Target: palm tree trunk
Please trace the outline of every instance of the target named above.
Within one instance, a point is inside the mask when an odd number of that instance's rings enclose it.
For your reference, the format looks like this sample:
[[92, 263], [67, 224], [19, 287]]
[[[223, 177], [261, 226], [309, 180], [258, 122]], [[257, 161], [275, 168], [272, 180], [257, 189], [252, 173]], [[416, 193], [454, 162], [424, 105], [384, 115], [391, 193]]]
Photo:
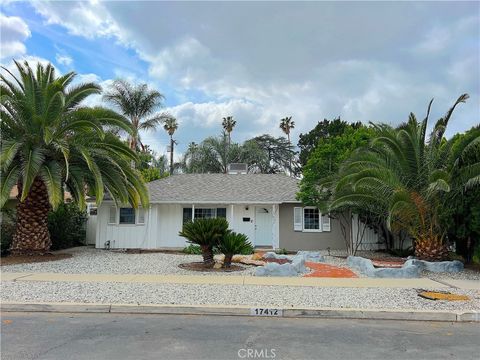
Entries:
[[50, 235], [48, 229], [48, 214], [50, 210], [50, 204], [48, 198], [48, 193], [45, 185], [41, 179], [35, 178], [28, 195], [24, 201], [20, 203], [22, 184], [17, 185], [19, 190], [17, 196], [18, 202], [16, 210], [17, 211], [16, 218], [16, 229], [13, 238], [12, 244], [10, 249], [13, 254], [28, 254], [45, 253], [49, 251], [51, 244]]
[[205, 245], [201, 245], [202, 254], [203, 260], [204, 265], [209, 266], [213, 266], [214, 262], [214, 258], [213, 251], [211, 247], [212, 246]]
[[171, 149], [170, 156], [170, 175], [173, 175], [174, 165], [173, 167], [174, 151], [174, 144], [173, 137], [171, 134], [170, 139], [170, 151]]
[[230, 268], [231, 266], [233, 254], [225, 254], [224, 261], [223, 267], [224, 266], [226, 268]]

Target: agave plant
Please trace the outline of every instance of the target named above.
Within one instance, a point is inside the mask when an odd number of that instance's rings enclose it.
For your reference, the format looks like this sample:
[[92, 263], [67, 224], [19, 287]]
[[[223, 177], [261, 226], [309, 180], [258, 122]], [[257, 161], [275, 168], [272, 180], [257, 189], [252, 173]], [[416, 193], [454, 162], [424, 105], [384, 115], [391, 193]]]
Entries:
[[101, 204], [106, 190], [116, 202], [132, 204], [135, 208], [141, 201], [143, 206], [148, 206], [148, 193], [139, 173], [130, 167], [130, 163], [137, 160], [136, 154], [117, 137], [106, 129], [121, 129], [130, 133], [132, 129], [124, 117], [111, 110], [99, 107], [92, 108], [80, 105], [82, 101], [92, 94], [99, 94], [102, 88], [92, 83], [70, 85], [76, 76], [73, 72], [57, 77], [53, 65], [44, 66], [39, 63], [34, 71], [27, 62], [23, 64], [15, 62], [19, 75], [15, 76], [6, 68], [0, 76], [0, 127], [2, 136], [0, 157], [1, 173], [0, 208], [8, 200], [11, 189], [17, 185], [18, 197], [16, 228], [12, 244], [12, 253], [43, 253], [49, 250], [51, 243], [47, 225], [48, 211], [57, 207], [64, 201], [63, 190], [68, 190], [80, 207], [84, 209], [87, 192], [95, 195], [97, 204]]
[[179, 235], [187, 239], [189, 243], [195, 244], [200, 246], [202, 251], [203, 261], [206, 266], [213, 266], [214, 262], [213, 253], [213, 249], [224, 237], [228, 230], [228, 222], [223, 218], [208, 218], [206, 219], [195, 219], [197, 220], [187, 222], [183, 227], [182, 231], [179, 232]]
[[217, 245], [218, 250], [225, 255], [224, 262], [224, 267], [229, 268], [231, 265], [233, 255], [237, 254], [241, 254], [245, 255], [253, 253], [253, 248], [252, 244], [248, 241], [248, 237], [244, 234], [228, 231], [225, 235], [220, 241]]
[[480, 137], [474, 137], [461, 144], [463, 148], [452, 151], [452, 143], [447, 141], [444, 135], [455, 106], [468, 100], [468, 94], [463, 94], [444, 116], [437, 121], [429, 137], [426, 136], [428, 117], [432, 103], [430, 102], [425, 119], [419, 123], [414, 114], [410, 114], [408, 122], [396, 128], [383, 124], [375, 126], [379, 133], [371, 145], [356, 152], [341, 168], [333, 192], [333, 201], [330, 206], [330, 211], [348, 208], [359, 208], [377, 211], [384, 211], [389, 226], [407, 230], [414, 242], [416, 257], [427, 260], [441, 260], [447, 257], [448, 253], [445, 243], [445, 231], [439, 224], [440, 199], [444, 194], [459, 189], [466, 191], [480, 185], [480, 162], [459, 168], [462, 161], [471, 151], [480, 151]]

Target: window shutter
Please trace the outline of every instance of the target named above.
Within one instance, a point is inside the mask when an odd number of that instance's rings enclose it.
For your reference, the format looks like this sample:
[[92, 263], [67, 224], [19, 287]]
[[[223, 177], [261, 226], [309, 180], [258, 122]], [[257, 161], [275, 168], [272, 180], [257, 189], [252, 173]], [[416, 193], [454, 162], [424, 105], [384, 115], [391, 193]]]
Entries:
[[143, 208], [141, 207], [139, 207], [138, 210], [138, 224], [144, 224], [145, 222], [145, 212]]
[[303, 211], [302, 207], [294, 207], [294, 231], [302, 231], [303, 225]]
[[322, 231], [330, 231], [331, 229], [330, 221], [331, 221], [330, 217], [327, 215], [322, 215]]
[[117, 208], [115, 206], [111, 206], [109, 210], [109, 224], [116, 224], [116, 218]]

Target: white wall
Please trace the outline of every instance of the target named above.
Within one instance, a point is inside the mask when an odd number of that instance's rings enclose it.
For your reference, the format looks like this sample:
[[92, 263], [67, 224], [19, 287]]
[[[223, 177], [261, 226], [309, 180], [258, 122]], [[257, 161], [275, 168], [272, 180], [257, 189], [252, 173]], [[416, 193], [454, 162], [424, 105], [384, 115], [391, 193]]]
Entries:
[[[97, 217], [96, 248], [104, 248], [107, 241], [110, 241], [110, 248], [156, 248], [155, 235], [157, 224], [157, 210], [154, 205], [151, 209], [145, 209], [145, 224], [109, 224], [110, 207], [114, 204], [105, 202], [98, 208]], [[118, 213], [117, 215], [117, 223], [118, 221]]]

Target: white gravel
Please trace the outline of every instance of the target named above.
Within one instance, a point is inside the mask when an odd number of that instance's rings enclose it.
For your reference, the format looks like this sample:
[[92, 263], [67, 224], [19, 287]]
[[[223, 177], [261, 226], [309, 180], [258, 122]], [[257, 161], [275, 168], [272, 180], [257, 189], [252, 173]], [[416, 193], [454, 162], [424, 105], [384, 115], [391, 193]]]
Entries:
[[457, 294], [464, 294], [471, 297], [472, 301], [458, 301], [452, 302], [427, 300], [419, 297], [415, 289], [381, 288], [326, 288], [304, 287], [259, 286], [223, 285], [190, 285], [168, 284], [60, 282], [2, 282], [1, 287], [1, 301], [47, 302], [113, 303], [136, 304], [186, 304], [241, 305], [283, 307], [315, 307], [413, 309], [432, 310], [480, 310], [480, 292], [471, 290], [450, 290]]
[[188, 255], [157, 253], [143, 253], [137, 254], [114, 251], [110, 251], [88, 247], [79, 247], [62, 251], [65, 253], [70, 253], [74, 256], [70, 258], [60, 260], [41, 263], [36, 263], [9, 265], [1, 267], [2, 272], [30, 272], [53, 273], [78, 274], [88, 274], [92, 273], [103, 274], [157, 274], [196, 275], [207, 275], [212, 276], [219, 275], [223, 276], [240, 275], [247, 273], [253, 273], [254, 267], [245, 265], [241, 265], [246, 269], [242, 271], [224, 272], [200, 272], [184, 270], [178, 267], [179, 264], [193, 262], [202, 261], [201, 255]]

